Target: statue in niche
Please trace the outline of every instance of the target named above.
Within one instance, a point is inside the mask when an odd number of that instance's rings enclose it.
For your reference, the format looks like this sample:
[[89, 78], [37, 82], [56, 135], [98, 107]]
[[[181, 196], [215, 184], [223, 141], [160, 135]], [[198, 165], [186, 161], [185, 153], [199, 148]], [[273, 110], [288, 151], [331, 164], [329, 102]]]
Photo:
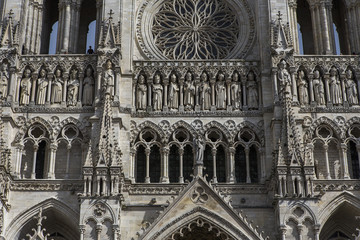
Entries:
[[334, 67], [333, 66], [330, 70], [329, 84], [330, 86], [330, 93], [331, 99], [333, 104], [336, 105], [342, 104], [342, 100], [341, 85], [339, 78], [337, 69]]
[[28, 68], [26, 68], [22, 79], [20, 83], [21, 88], [20, 93], [20, 99], [19, 101], [20, 105], [28, 105], [30, 101], [31, 91], [32, 82], [31, 79], [31, 70]]
[[112, 62], [109, 60], [107, 60], [106, 65], [106, 70], [104, 71], [103, 84], [103, 90], [105, 94], [110, 94], [111, 97], [112, 95], [113, 97], [114, 93], [115, 75], [113, 69]]
[[170, 76], [169, 92], [168, 103], [170, 110], [177, 110], [179, 107], [179, 91], [180, 89], [178, 84], [177, 83], [177, 77], [175, 73], [172, 73]]
[[142, 73], [138, 78], [138, 83], [136, 89], [136, 106], [138, 110], [145, 110], [147, 106], [147, 87], [145, 83], [145, 77]]
[[1, 64], [0, 79], [0, 99], [6, 99], [6, 98], [8, 94], [8, 87], [10, 75], [9, 72], [9, 65], [7, 62], [3, 62], [2, 66]]
[[64, 82], [62, 78], [62, 72], [60, 69], [56, 69], [54, 79], [52, 83], [51, 96], [51, 103], [61, 103], [62, 99], [63, 90], [63, 86]]
[[226, 90], [225, 81], [225, 76], [223, 73], [219, 73], [216, 85], [216, 95], [217, 93], [216, 103], [217, 109], [220, 110], [226, 109]]
[[319, 70], [315, 70], [314, 72], [313, 85], [315, 100], [319, 106], [321, 106], [325, 105], [325, 91], [324, 84], [321, 78]]
[[204, 71], [200, 77], [201, 83], [199, 91], [200, 97], [200, 101], [201, 109], [204, 110], [210, 110], [211, 106], [211, 87], [208, 81], [208, 76]]
[[285, 95], [289, 94], [291, 97], [292, 92], [291, 91], [291, 76], [287, 69], [286, 68], [287, 64], [285, 60], [281, 60], [279, 64], [278, 77], [278, 79], [281, 85], [281, 88]]
[[46, 101], [46, 96], [48, 84], [47, 73], [45, 69], [41, 69], [40, 72], [39, 77], [37, 81], [37, 93], [36, 104], [40, 105], [44, 105]]
[[335, 160], [334, 163], [334, 175], [335, 179], [340, 179], [341, 173], [341, 165], [339, 160]]
[[234, 72], [232, 77], [231, 88], [231, 103], [233, 107], [233, 109], [237, 110], [241, 109], [241, 104], [242, 92], [241, 85], [239, 81], [239, 76], [238, 72]]
[[86, 69], [85, 73], [86, 75], [84, 79], [83, 88], [83, 102], [82, 100], [83, 105], [91, 106], [92, 105], [94, 96], [93, 95], [95, 81], [93, 76], [93, 72], [91, 68], [90, 67]]
[[246, 86], [247, 88], [247, 104], [249, 109], [258, 109], [259, 105], [258, 87], [257, 82], [256, 82], [254, 73], [251, 71], [248, 73]]
[[156, 73], [154, 77], [154, 82], [152, 86], [153, 96], [153, 107], [154, 111], [160, 111], [162, 110], [163, 102], [163, 87], [161, 84], [161, 78], [160, 74]]
[[70, 79], [68, 83], [67, 102], [69, 106], [76, 106], [78, 99], [78, 94], [80, 83], [79, 79], [78, 78], [78, 70], [76, 69], [72, 69], [70, 75]]
[[306, 80], [305, 77], [305, 73], [303, 70], [299, 70], [298, 75], [298, 84], [297, 82], [298, 87], [299, 101], [301, 105], [308, 105], [309, 103], [308, 85]]
[[192, 72], [188, 72], [185, 77], [184, 90], [184, 100], [185, 110], [189, 111], [193, 110], [194, 106], [195, 92], [195, 87], [192, 79], [193, 77], [191, 73]]
[[357, 85], [354, 80], [352, 70], [348, 69], [347, 71], [346, 69], [346, 76], [345, 85], [347, 97], [348, 101], [350, 105], [358, 105], [359, 101], [358, 100], [358, 94]]
[[203, 140], [199, 134], [194, 140], [194, 147], [196, 155], [196, 157], [195, 161], [197, 165], [199, 164], [203, 164], [204, 155], [205, 145], [204, 141]]

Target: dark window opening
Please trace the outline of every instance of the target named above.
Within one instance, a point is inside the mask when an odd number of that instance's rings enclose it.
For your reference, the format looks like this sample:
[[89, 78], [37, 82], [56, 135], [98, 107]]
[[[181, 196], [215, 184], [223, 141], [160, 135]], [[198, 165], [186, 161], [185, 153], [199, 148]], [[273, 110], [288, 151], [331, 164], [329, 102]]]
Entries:
[[205, 176], [207, 173], [207, 180], [210, 181], [213, 177], [213, 163], [212, 150], [210, 146], [206, 145], [204, 153], [204, 168], [205, 166], [204, 172]]
[[344, 1], [342, 0], [337, 0], [333, 1], [332, 11], [333, 23], [334, 38], [335, 42], [334, 43], [334, 49], [336, 50], [336, 54], [340, 55], [343, 54], [347, 55], [352, 53], [351, 52], [349, 46], [350, 46], [349, 41], [349, 37], [347, 25], [346, 20], [346, 6]]
[[354, 142], [350, 141], [348, 147], [349, 151], [348, 152], [348, 160], [352, 161], [351, 162], [351, 164], [349, 161], [349, 169], [351, 166], [350, 174], [352, 175], [351, 178], [354, 179], [359, 179], [360, 177], [360, 170], [358, 154], [356, 147], [356, 145]]
[[36, 179], [43, 179], [44, 177], [45, 164], [46, 152], [46, 143], [47, 142], [43, 141], [39, 143], [39, 145], [36, 158], [36, 162], [35, 173]]
[[139, 183], [143, 183], [145, 182], [146, 170], [146, 159], [145, 148], [141, 145], [140, 145], [137, 150], [136, 159], [136, 182]]
[[43, 17], [41, 37], [40, 53], [43, 54], [49, 54], [47, 53], [54, 54], [55, 52], [56, 47], [57, 31], [58, 33], [57, 28], [59, 16], [59, 11], [58, 7], [59, 1], [57, 0], [47, 0], [44, 2], [43, 13]]
[[312, 22], [311, 17], [310, 7], [307, 1], [308, 0], [298, 0], [297, 9], [298, 33], [299, 41], [300, 54], [314, 54], [315, 52], [313, 34]]
[[160, 181], [161, 173], [161, 159], [160, 148], [157, 146], [153, 146], [151, 149], [150, 155], [149, 168], [150, 174], [149, 172], [150, 177], [150, 181], [151, 183], [158, 182]]
[[169, 156], [169, 179], [171, 183], [175, 183], [179, 181], [180, 171], [180, 157], [178, 149], [178, 147], [174, 145], [172, 147], [171, 145]]
[[194, 156], [193, 152], [193, 148], [191, 146], [187, 145], [184, 149], [183, 164], [183, 171], [184, 181], [189, 180], [187, 181], [191, 181], [192, 179], [191, 175], [193, 174]]
[[[90, 36], [92, 36], [93, 43], [95, 43], [96, 32], [92, 33], [93, 29], [94, 22], [95, 20], [95, 29], [97, 28], [96, 25], [96, 1], [94, 0], [87, 0], [82, 2], [81, 6], [80, 15], [80, 23], [79, 27], [77, 49], [76, 48], [74, 52], [84, 54], [87, 52], [87, 43], [88, 41], [90, 45]], [[96, 46], [92, 45], [92, 46], [94, 50]]]
[[223, 146], [219, 146], [217, 149], [216, 158], [216, 168], [217, 178], [218, 182], [223, 183], [221, 182], [226, 182], [226, 154], [224, 149]]
[[235, 156], [235, 174], [236, 182], [239, 183], [245, 183], [246, 181], [246, 157], [245, 150], [243, 146], [239, 145], [236, 149]]
[[251, 182], [253, 183], [257, 183], [258, 181], [258, 160], [257, 151], [255, 146], [251, 146], [250, 149], [249, 155], [250, 173]]

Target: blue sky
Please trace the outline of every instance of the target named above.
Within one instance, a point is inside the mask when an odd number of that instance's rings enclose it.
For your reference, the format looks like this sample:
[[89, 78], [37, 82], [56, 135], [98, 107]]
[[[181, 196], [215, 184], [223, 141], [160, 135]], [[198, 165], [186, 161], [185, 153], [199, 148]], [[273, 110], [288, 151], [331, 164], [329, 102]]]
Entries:
[[[91, 46], [94, 48], [95, 44], [95, 40], [96, 24], [96, 20], [95, 20], [89, 24], [89, 30], [87, 35], [86, 50]], [[51, 35], [50, 35], [49, 54], [55, 54], [56, 52], [56, 42], [57, 38], [58, 22], [57, 22], [53, 25]]]

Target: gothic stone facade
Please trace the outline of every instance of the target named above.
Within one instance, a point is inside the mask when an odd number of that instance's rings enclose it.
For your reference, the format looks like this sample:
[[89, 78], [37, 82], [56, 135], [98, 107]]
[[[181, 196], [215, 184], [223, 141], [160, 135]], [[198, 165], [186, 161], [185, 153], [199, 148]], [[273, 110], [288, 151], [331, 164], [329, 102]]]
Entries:
[[[360, 50], [360, 0], [29, 0], [0, 0], [0, 61], [0, 238], [8, 240], [19, 239], [89, 240], [182, 239], [305, 239], [314, 240], [359, 239], [360, 191], [360, 68], [358, 54]], [[94, 54], [86, 54], [86, 36], [89, 24], [96, 19]], [[55, 54], [49, 54], [49, 45], [54, 45]]]

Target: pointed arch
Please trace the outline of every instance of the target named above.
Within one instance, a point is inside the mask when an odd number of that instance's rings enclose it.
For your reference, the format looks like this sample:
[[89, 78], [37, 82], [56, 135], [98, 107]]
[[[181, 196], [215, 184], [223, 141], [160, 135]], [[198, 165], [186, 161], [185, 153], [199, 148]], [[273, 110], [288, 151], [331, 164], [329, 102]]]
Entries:
[[[46, 216], [46, 211], [53, 211], [65, 221], [63, 222], [69, 223], [68, 225], [69, 227], [74, 226], [78, 226], [79, 218], [79, 213], [64, 203], [54, 198], [51, 198], [37, 204], [29, 209], [23, 211], [16, 216], [8, 226], [10, 226], [4, 231], [6, 234], [4, 239], [18, 239], [17, 236], [22, 228], [32, 220], [35, 215], [36, 217], [41, 207]], [[71, 235], [75, 237], [72, 239], [77, 239], [80, 234], [77, 227], [73, 227]]]
[[84, 137], [90, 137], [87, 135], [89, 135], [87, 131], [86, 130], [86, 126], [81, 122], [73, 117], [69, 117], [58, 123], [60, 124], [55, 127], [57, 128], [54, 128], [54, 136], [58, 136], [61, 130], [62, 129], [67, 125], [72, 124], [74, 125], [80, 130]]
[[195, 129], [188, 123], [183, 120], [181, 120], [177, 122], [172, 125], [169, 132], [172, 133], [177, 129], [182, 128], [186, 129], [192, 136], [192, 137], [196, 137], [197, 135], [197, 133]]
[[289, 219], [294, 218], [294, 211], [298, 208], [299, 208], [304, 211], [303, 216], [296, 216], [297, 219], [303, 221], [310, 218], [311, 220], [314, 224], [318, 224], [318, 220], [316, 216], [309, 206], [303, 203], [299, 202], [291, 204], [289, 207], [288, 207], [286, 212], [283, 214], [280, 225], [282, 224], [285, 225], [285, 224]]
[[226, 127], [222, 124], [216, 121], [211, 121], [204, 126], [204, 130], [205, 132], [211, 129], [211, 128], [215, 128], [219, 130], [225, 135], [227, 142], [233, 142], [233, 137]]
[[26, 122], [19, 130], [15, 136], [13, 143], [14, 144], [22, 143], [21, 142], [27, 133], [27, 130], [33, 125], [37, 124], [41, 124], [46, 129], [49, 134], [50, 141], [54, 139], [54, 131], [50, 123], [46, 120], [40, 117], [34, 117]]
[[133, 130], [133, 135], [136, 136], [133, 140], [134, 141], [136, 141], [136, 137], [138, 136], [141, 131], [147, 128], [149, 128], [155, 131], [159, 136], [162, 141], [166, 139], [166, 135], [162, 129], [157, 125], [154, 123], [150, 121], [146, 121], [140, 124], [139, 124], [137, 128]]
[[[107, 220], [111, 220], [110, 221], [115, 224], [118, 224], [117, 217], [115, 213], [108, 203], [104, 201], [100, 200], [96, 201], [87, 208], [84, 212], [85, 212], [80, 221], [81, 224], [86, 224], [87, 221], [92, 220], [93, 220], [98, 223], [101, 223]], [[100, 207], [102, 207], [104, 212], [101, 216], [96, 214], [94, 211]]]
[[345, 132], [332, 120], [324, 116], [320, 117], [322, 118], [319, 118], [313, 122], [313, 123], [309, 128], [307, 132], [310, 135], [308, 136], [312, 136], [312, 135], [316, 129], [318, 127], [321, 125], [327, 125], [331, 127], [339, 138], [342, 139], [345, 137]]

